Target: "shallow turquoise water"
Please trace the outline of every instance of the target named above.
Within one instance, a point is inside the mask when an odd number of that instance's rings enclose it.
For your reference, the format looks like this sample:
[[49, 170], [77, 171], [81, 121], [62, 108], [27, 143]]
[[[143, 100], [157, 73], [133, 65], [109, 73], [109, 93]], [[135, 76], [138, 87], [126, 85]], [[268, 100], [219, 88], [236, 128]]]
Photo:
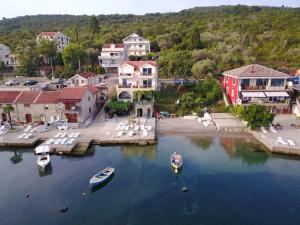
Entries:
[[[0, 225], [21, 225], [25, 224], [36, 225], [64, 225], [68, 224], [77, 225], [101, 224], [106, 225], [205, 225], [270, 224], [274, 225], [289, 224], [294, 225], [300, 224], [300, 159], [267, 154], [260, 151], [260, 147], [245, 139], [241, 140], [231, 138], [161, 137], [157, 146], [138, 147], [134, 146], [113, 146], [107, 147], [93, 146], [89, 155], [82, 157], [69, 157], [51, 156], [52, 168], [47, 175], [40, 174], [36, 162], [36, 156], [32, 154], [31, 149], [1, 149], [0, 154]], [[93, 174], [108, 166], [115, 167], [116, 171], [115, 175], [106, 185], [95, 190], [87, 190], [88, 181]], [[169, 165], [169, 156], [174, 151], [180, 152], [184, 160], [184, 167], [179, 175], [175, 175]], [[63, 205], [69, 206], [69, 210], [65, 213], [59, 213], [59, 207]], [[185, 186], [190, 190], [185, 193], [180, 190]], [[26, 193], [30, 193], [30, 198], [25, 197]], [[84, 197], [83, 192], [87, 193]]]

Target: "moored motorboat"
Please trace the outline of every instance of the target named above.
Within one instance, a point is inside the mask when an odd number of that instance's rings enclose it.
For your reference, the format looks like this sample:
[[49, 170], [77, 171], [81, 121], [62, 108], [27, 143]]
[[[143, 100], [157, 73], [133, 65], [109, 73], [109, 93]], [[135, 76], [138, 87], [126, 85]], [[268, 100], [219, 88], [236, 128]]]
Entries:
[[170, 157], [170, 160], [171, 164], [174, 168], [176, 173], [178, 173], [178, 170], [182, 167], [183, 163], [183, 161], [182, 156], [178, 153], [174, 152]]
[[44, 145], [42, 146], [38, 146], [35, 150], [36, 154], [38, 154], [37, 164], [42, 168], [44, 168], [48, 165], [50, 164], [50, 155], [49, 157], [50, 147], [48, 145]]
[[38, 156], [37, 163], [41, 168], [45, 168], [46, 166], [50, 164], [50, 158], [49, 154], [44, 154], [46, 153], [39, 155]]
[[95, 186], [105, 182], [106, 181], [112, 176], [115, 170], [115, 169], [111, 167], [108, 167], [94, 175], [90, 180], [90, 184], [91, 186]]

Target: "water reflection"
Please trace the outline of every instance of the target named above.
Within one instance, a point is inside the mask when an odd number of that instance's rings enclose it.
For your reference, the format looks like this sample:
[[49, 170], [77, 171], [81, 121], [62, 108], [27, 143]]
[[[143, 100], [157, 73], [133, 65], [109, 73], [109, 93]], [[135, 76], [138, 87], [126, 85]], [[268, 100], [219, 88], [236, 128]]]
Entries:
[[230, 158], [235, 158], [240, 159], [244, 162], [250, 165], [255, 164], [265, 164], [267, 161], [269, 157], [267, 153], [262, 151], [262, 146], [257, 143], [254, 143], [253, 141], [246, 139], [241, 139], [225, 137], [221, 137], [219, 140], [220, 145], [222, 146]]
[[107, 180], [100, 184], [92, 187], [91, 189], [91, 193], [93, 193], [98, 191], [102, 189], [112, 180], [115, 175], [116, 174], [112, 174], [111, 177], [110, 176]]
[[53, 170], [51, 163], [48, 165], [44, 168], [43, 168], [39, 166], [38, 165], [39, 176], [41, 177], [49, 175], [51, 175]]
[[134, 158], [138, 156], [141, 156], [147, 159], [154, 160], [156, 159], [157, 155], [157, 145], [141, 146], [132, 145], [128, 145], [126, 146], [122, 146], [121, 149], [122, 154], [126, 157], [130, 158]]
[[196, 145], [198, 147], [203, 150], [205, 150], [209, 149], [210, 145], [213, 143], [213, 139], [209, 137], [191, 137], [190, 139], [192, 143]]
[[14, 150], [14, 154], [10, 159], [13, 164], [15, 164], [19, 163], [23, 160], [22, 155], [22, 153], [18, 152], [16, 151], [18, 150]]

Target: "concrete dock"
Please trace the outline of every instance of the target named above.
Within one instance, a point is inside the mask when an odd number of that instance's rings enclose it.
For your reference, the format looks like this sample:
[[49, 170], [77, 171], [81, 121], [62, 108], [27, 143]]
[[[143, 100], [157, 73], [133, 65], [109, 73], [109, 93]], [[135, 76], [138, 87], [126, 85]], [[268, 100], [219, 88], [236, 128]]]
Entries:
[[[101, 119], [97, 120], [90, 126], [86, 128], [75, 129], [71, 129], [63, 131], [60, 131], [54, 128], [49, 128], [49, 132], [39, 133], [32, 133], [33, 137], [28, 139], [18, 138], [25, 130], [21, 128], [1, 136], [0, 143], [0, 147], [35, 147], [39, 145], [45, 145], [48, 140], [51, 139], [58, 140], [54, 137], [59, 133], [66, 133], [66, 137], [72, 133], [79, 133], [79, 135], [72, 144], [66, 144], [62, 145], [58, 144], [49, 144], [52, 153], [57, 154], [79, 154], [84, 154], [91, 144], [99, 144], [103, 145], [118, 144], [127, 144], [148, 145], [156, 143], [156, 120], [153, 118], [142, 118], [132, 123], [129, 122], [128, 117], [122, 117], [124, 118], [111, 119], [107, 120]], [[123, 130], [121, 135], [119, 134], [120, 130], [117, 129], [118, 125], [123, 122], [127, 124], [127, 128]], [[148, 131], [145, 127], [150, 128]], [[135, 128], [139, 126], [139, 130]]]

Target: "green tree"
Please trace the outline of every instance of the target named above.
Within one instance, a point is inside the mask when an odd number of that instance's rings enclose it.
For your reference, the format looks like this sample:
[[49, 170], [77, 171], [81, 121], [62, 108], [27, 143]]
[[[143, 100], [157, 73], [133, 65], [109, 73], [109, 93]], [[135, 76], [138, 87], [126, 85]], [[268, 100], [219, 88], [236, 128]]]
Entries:
[[86, 53], [84, 49], [78, 44], [73, 43], [69, 43], [64, 49], [62, 55], [63, 61], [65, 65], [67, 65], [66, 69], [67, 69], [69, 73], [72, 72], [76, 71], [78, 69], [79, 72], [81, 72], [81, 65], [86, 55]]
[[36, 75], [36, 71], [37, 67], [35, 62], [36, 60], [36, 59], [33, 55], [27, 54], [25, 56], [24, 54], [21, 60], [20, 58], [20, 66], [17, 67], [17, 74], [20, 75], [30, 76], [34, 76]]
[[7, 114], [8, 114], [9, 120], [9, 121], [11, 128], [13, 128], [12, 123], [11, 116], [11, 112], [14, 111], [14, 107], [11, 105], [7, 105], [3, 107], [3, 112]]
[[39, 43], [37, 49], [38, 54], [42, 55], [45, 60], [45, 61], [47, 64], [49, 60], [50, 62], [52, 73], [53, 76], [53, 59], [56, 55], [57, 51], [57, 43], [53, 41], [44, 39], [42, 39]]
[[92, 16], [90, 16], [88, 20], [88, 24], [89, 38], [91, 41], [92, 37], [94, 37], [95, 34], [99, 33], [100, 29], [98, 20], [96, 16], [94, 15]]
[[256, 129], [262, 126], [268, 126], [273, 122], [275, 115], [268, 110], [266, 106], [254, 104], [252, 104], [246, 108], [244, 112], [244, 116], [243, 117], [246, 122], [247, 120], [247, 126], [252, 130]]
[[199, 61], [194, 64], [192, 68], [192, 73], [195, 77], [199, 79], [203, 79], [209, 76], [211, 77], [212, 76], [216, 75], [217, 69], [217, 65], [215, 61], [210, 59], [206, 59], [206, 60]]

